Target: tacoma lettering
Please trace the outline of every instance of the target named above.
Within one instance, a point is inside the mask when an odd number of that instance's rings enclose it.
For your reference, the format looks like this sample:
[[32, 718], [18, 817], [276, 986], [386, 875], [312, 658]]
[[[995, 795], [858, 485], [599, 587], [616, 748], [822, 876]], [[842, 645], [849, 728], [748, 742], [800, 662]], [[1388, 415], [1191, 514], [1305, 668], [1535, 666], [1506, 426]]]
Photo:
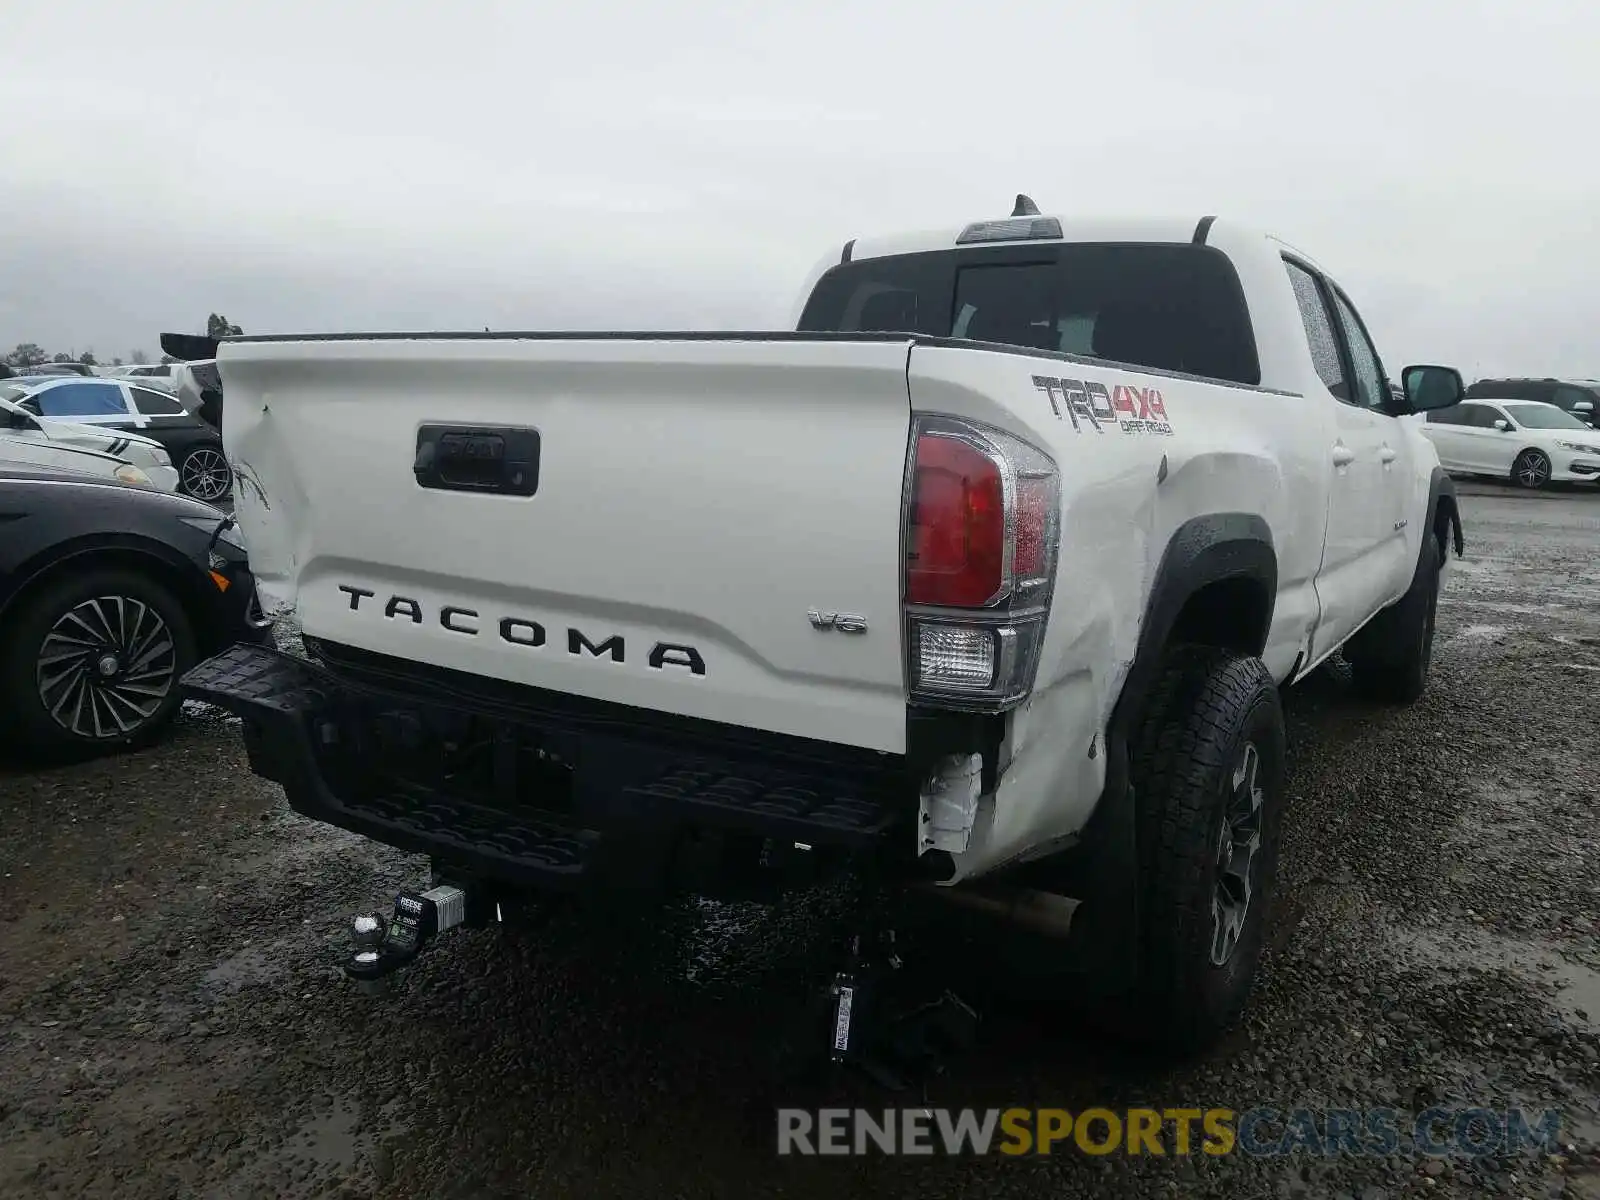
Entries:
[[[566, 628], [565, 649], [569, 656], [626, 663], [626, 640], [624, 634], [595, 635], [575, 627]], [[705, 658], [695, 646], [657, 641], [645, 657], [645, 666], [655, 670], [680, 669], [696, 676], [706, 675]], [[548, 638], [545, 626], [536, 620], [515, 615], [489, 619], [503, 643], [530, 649], [546, 648]], [[481, 636], [483, 616], [479, 610], [457, 605], [443, 605], [437, 612], [438, 625], [447, 631], [467, 637]], [[392, 595], [384, 600], [381, 611], [386, 619], [418, 625], [424, 624], [425, 610], [422, 602], [412, 597]], [[341, 583], [336, 589], [349, 598], [348, 610], [377, 613], [377, 606], [362, 608], [363, 599], [378, 599], [375, 591]], [[851, 623], [862, 619], [840, 616], [836, 618], [836, 627], [855, 632]]]
[[451, 606], [445, 606], [440, 613], [440, 624], [445, 628], [451, 631], [473, 635], [477, 633], [477, 629], [463, 626], [454, 623], [456, 617], [466, 617], [477, 618], [478, 614], [473, 610]]
[[413, 623], [418, 624], [422, 622], [421, 608], [417, 601], [408, 597], [392, 596], [385, 608], [385, 616], [390, 619], [394, 619], [403, 611]]
[[542, 646], [545, 642], [545, 631], [539, 623], [513, 618], [502, 618], [499, 627], [502, 640], [516, 644], [534, 647]]
[[595, 658], [609, 653], [613, 661], [623, 662], [624, 645], [623, 638], [619, 635], [614, 635], [598, 645], [591, 642], [578, 629], [568, 629], [568, 649], [570, 654], [577, 655], [586, 651]]

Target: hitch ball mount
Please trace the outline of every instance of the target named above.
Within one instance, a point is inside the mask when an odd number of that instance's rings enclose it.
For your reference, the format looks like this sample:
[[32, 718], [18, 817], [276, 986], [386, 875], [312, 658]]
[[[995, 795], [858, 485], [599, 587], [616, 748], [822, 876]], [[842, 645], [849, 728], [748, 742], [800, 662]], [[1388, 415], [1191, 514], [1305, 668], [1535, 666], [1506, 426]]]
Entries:
[[385, 978], [414, 961], [429, 940], [466, 921], [467, 897], [465, 890], [449, 885], [437, 885], [426, 891], [403, 891], [396, 895], [393, 912], [387, 919], [375, 912], [358, 914], [351, 921], [351, 932], [356, 948], [344, 965], [344, 974], [366, 990], [376, 990]]

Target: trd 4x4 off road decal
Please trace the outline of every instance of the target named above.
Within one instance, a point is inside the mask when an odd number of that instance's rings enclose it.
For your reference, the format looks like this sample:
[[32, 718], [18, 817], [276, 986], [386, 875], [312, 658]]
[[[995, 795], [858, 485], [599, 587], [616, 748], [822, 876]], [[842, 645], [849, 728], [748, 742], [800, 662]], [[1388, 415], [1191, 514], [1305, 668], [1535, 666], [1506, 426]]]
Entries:
[[1109, 387], [1099, 382], [1034, 375], [1032, 381], [1034, 386], [1045, 393], [1057, 418], [1070, 418], [1075, 430], [1082, 432], [1085, 423], [1102, 434], [1108, 425], [1123, 432], [1168, 435], [1173, 433], [1165, 408], [1163, 396], [1158, 388], [1119, 384]]

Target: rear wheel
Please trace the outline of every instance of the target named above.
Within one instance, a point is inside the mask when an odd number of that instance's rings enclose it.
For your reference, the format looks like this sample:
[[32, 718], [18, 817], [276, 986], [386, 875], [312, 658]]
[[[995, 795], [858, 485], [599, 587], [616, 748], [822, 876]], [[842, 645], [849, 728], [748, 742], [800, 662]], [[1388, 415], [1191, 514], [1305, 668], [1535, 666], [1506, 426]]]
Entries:
[[178, 468], [180, 489], [184, 494], [209, 503], [216, 503], [226, 499], [232, 491], [232, 473], [221, 446], [214, 443], [203, 443], [190, 449], [181, 459]]
[[181, 603], [159, 582], [125, 569], [90, 570], [82, 575], [60, 579], [23, 598], [0, 634], [0, 703], [5, 705], [23, 746], [50, 755], [80, 756], [147, 743], [165, 728], [182, 702], [178, 679], [196, 662], [196, 644], [191, 622]]
[[1542, 489], [1550, 483], [1552, 472], [1552, 465], [1549, 457], [1539, 450], [1531, 449], [1523, 451], [1514, 462], [1511, 474], [1513, 482], [1522, 487], [1533, 489]]
[[1180, 646], [1173, 650], [1152, 694], [1132, 750], [1131, 772], [1136, 810], [1141, 902], [1140, 987], [1142, 1034], [1183, 1053], [1204, 1049], [1237, 1019], [1251, 990], [1265, 939], [1266, 916], [1274, 885], [1282, 821], [1285, 732], [1279, 693], [1262, 661], [1211, 647]]

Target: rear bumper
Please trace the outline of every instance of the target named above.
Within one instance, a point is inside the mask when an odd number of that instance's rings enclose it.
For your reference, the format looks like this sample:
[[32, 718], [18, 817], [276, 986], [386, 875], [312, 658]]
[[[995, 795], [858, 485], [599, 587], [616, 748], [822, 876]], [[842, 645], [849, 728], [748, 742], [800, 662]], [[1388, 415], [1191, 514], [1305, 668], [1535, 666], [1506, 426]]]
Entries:
[[[901, 760], [846, 748], [803, 745], [694, 721], [693, 728], [661, 729], [626, 708], [594, 711], [567, 697], [506, 697], [467, 691], [461, 678], [359, 678], [261, 647], [241, 643], [199, 665], [184, 678], [185, 693], [241, 716], [251, 770], [282, 785], [295, 811], [407, 851], [427, 854], [454, 872], [520, 887], [654, 889], [680, 882], [702, 892], [726, 891], [728, 880], [693, 878], [695, 870], [725, 876], [729, 859], [803, 877], [840, 861], [888, 866], [914, 857], [917, 793]], [[442, 745], [430, 731], [440, 724], [493, 731], [483, 750], [491, 762], [489, 786], [444, 786], [430, 771], [427, 782], [396, 768], [395, 730], [422, 741], [425, 756]]]

